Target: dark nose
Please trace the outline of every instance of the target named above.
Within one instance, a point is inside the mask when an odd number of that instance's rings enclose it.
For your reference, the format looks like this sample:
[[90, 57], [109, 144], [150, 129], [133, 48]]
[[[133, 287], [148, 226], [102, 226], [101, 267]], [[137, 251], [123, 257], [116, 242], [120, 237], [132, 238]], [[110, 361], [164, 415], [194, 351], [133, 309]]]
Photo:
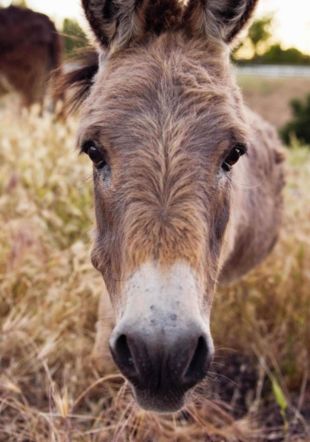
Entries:
[[211, 361], [212, 355], [209, 348], [207, 335], [198, 327], [193, 327], [189, 330], [177, 331], [176, 329], [162, 330], [154, 332], [146, 331], [137, 331], [133, 329], [127, 329], [115, 330], [110, 341], [110, 349], [115, 362], [123, 374], [135, 387], [155, 395], [164, 394], [168, 391], [174, 391], [184, 392], [195, 385], [206, 376]]

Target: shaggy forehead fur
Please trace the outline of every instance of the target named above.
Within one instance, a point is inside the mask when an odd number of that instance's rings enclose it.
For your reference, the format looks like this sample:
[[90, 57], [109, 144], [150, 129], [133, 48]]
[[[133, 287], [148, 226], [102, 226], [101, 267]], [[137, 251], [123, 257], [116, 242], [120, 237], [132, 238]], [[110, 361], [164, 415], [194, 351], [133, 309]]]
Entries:
[[[95, 57], [67, 78], [67, 83], [77, 85], [77, 102], [83, 100], [79, 141], [82, 148], [84, 141], [93, 141], [104, 153], [111, 170], [110, 179], [104, 179], [100, 171], [94, 170], [97, 234], [92, 256], [93, 264], [103, 274], [109, 293], [114, 297], [122, 292], [122, 283], [145, 261], [156, 261], [166, 268], [177, 260], [183, 260], [196, 270], [207, 293], [206, 302], [210, 302], [217, 278], [223, 281], [229, 281], [242, 275], [260, 262], [269, 252], [276, 240], [280, 224], [283, 180], [282, 161], [278, 141], [273, 130], [245, 108], [231, 71], [227, 42], [249, 16], [256, 2], [237, 0], [227, 5], [226, 0], [190, 1], [184, 16], [184, 27], [143, 34], [127, 33], [140, 28], [123, 26], [130, 14], [137, 18], [138, 10], [123, 9], [126, 2], [116, 1], [119, 9], [103, 11], [107, 21], [101, 20], [96, 5], [108, 6], [109, 2], [85, 0], [84, 6], [93, 30], [107, 37], [110, 29], [105, 25], [115, 26], [120, 16], [118, 38], [110, 38], [106, 59]], [[248, 144], [248, 155], [240, 160], [227, 175], [221, 167], [235, 143]], [[222, 38], [216, 38], [214, 32], [207, 33], [209, 21], [220, 32], [225, 32]], [[195, 28], [197, 9], [204, 20], [202, 29]], [[150, 2], [139, 2], [140, 19], [147, 17], [144, 6]], [[94, 22], [99, 19], [102, 28]], [[165, 5], [164, 0], [155, 5]], [[103, 49], [105, 44], [101, 39], [100, 44]]]
[[[206, 147], [206, 134], [210, 140], [217, 135], [225, 138], [229, 134], [238, 138], [241, 143], [246, 136], [246, 130], [239, 91], [230, 72], [228, 54], [223, 44], [187, 41], [182, 34], [165, 34], [142, 47], [129, 49], [110, 58], [96, 76], [89, 99], [84, 103], [81, 121], [81, 132], [80, 141], [87, 136], [87, 132], [110, 132], [109, 137], [118, 137], [118, 142], [112, 143], [116, 149], [127, 142], [128, 130], [131, 137], [145, 139], [146, 129], [149, 137], [153, 135], [157, 138], [170, 136], [169, 123], [173, 126], [174, 135], [182, 133], [187, 139], [191, 136], [197, 141], [193, 144], [197, 146], [202, 142]], [[136, 146], [126, 146], [126, 150]]]
[[145, 261], [154, 259], [167, 265], [177, 259], [185, 259], [203, 275], [208, 268], [208, 280], [212, 286], [215, 280], [219, 248], [217, 244], [222, 238], [228, 218], [227, 209], [227, 183], [220, 189], [218, 183], [220, 167], [233, 142], [245, 142], [246, 130], [238, 90], [229, 74], [228, 56], [222, 44], [189, 43], [179, 34], [166, 34], [149, 43], [145, 48], [132, 49], [111, 58], [97, 76], [89, 98], [84, 105], [81, 121], [80, 144], [89, 139], [94, 140], [105, 151], [113, 172], [112, 188], [107, 191], [101, 179], [95, 179], [99, 235], [93, 256], [95, 265], [106, 273], [109, 269], [115, 274], [128, 274]]

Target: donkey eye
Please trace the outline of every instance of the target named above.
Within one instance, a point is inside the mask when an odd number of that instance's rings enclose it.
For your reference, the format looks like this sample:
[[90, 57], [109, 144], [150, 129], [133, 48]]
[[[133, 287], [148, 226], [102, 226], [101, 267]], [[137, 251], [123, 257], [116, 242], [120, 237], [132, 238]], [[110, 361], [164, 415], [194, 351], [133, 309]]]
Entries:
[[93, 163], [96, 168], [99, 169], [103, 168], [107, 163], [103, 152], [97, 147], [95, 143], [91, 141], [87, 141], [82, 147], [82, 151], [86, 153], [89, 157]]
[[246, 146], [242, 144], [236, 144], [232, 149], [226, 158], [222, 165], [223, 170], [227, 172], [231, 171], [232, 166], [237, 163], [241, 156], [245, 154], [247, 150]]

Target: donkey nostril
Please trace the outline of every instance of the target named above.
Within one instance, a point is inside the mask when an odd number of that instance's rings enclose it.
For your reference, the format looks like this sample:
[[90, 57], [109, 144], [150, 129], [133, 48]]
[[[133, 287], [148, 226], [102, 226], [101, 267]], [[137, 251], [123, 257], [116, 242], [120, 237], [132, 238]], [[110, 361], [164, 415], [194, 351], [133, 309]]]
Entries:
[[114, 351], [118, 362], [121, 366], [133, 369], [135, 368], [134, 363], [133, 357], [129, 347], [126, 335], [122, 334], [124, 335], [120, 335], [115, 344]]
[[126, 335], [120, 335], [117, 339], [114, 345], [112, 352], [114, 356], [116, 362], [118, 366], [126, 372], [130, 372], [134, 375], [136, 373], [136, 369], [132, 354], [129, 347], [128, 342]]
[[199, 382], [206, 376], [211, 358], [211, 353], [208, 344], [208, 338], [201, 332], [196, 334], [193, 330], [178, 331], [171, 339], [162, 340], [162, 335], [154, 336], [152, 334], [150, 340], [148, 334], [143, 335], [130, 329], [128, 333], [115, 331], [112, 335], [110, 341], [110, 347], [113, 358], [116, 364], [124, 376], [137, 388], [151, 391], [155, 394], [163, 393], [168, 388], [181, 388], [184, 392]]
[[186, 371], [185, 370], [184, 378], [188, 381], [197, 381], [202, 379], [207, 373], [209, 356], [208, 352], [208, 348], [206, 340], [203, 336], [200, 336], [197, 342], [196, 348], [190, 363]]

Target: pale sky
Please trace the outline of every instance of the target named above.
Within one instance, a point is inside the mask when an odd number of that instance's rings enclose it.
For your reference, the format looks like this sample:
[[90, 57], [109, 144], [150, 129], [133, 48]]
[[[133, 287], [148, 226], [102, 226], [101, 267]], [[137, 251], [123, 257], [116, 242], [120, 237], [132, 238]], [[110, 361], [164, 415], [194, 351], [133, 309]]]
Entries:
[[[257, 15], [265, 14], [270, 12], [274, 12], [275, 20], [275, 37], [282, 42], [285, 47], [291, 46], [295, 46], [306, 52], [310, 53], [310, 0], [260, 0], [258, 8]], [[73, 17], [80, 20], [83, 16], [80, 4], [81, 0], [28, 0], [28, 5], [35, 9], [39, 10], [48, 14], [54, 18], [59, 19], [65, 17]], [[3, 0], [9, 3], [11, 0]]]

